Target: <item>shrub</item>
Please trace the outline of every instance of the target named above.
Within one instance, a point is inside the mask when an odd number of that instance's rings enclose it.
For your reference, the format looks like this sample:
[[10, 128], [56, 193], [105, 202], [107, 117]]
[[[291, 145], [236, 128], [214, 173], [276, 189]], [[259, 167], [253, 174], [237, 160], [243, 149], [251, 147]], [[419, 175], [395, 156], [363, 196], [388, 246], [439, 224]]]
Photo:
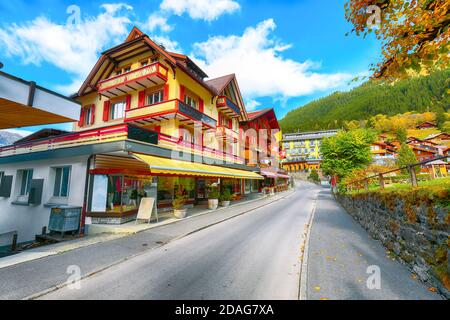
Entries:
[[227, 188], [222, 188], [219, 200], [222, 201], [231, 201], [232, 197], [232, 195], [229, 189]]

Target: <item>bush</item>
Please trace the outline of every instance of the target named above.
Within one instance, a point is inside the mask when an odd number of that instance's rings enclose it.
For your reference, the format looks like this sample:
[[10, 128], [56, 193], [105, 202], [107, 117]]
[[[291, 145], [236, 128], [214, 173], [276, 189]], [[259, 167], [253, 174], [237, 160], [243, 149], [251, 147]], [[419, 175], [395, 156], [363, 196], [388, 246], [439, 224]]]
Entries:
[[313, 169], [310, 174], [308, 178], [309, 179], [315, 182], [319, 182], [320, 180], [319, 174], [318, 174], [317, 170]]
[[219, 192], [217, 187], [210, 187], [208, 194], [208, 199], [219, 199]]
[[229, 189], [227, 188], [222, 188], [219, 200], [222, 202], [223, 201], [231, 201], [232, 197], [232, 195]]

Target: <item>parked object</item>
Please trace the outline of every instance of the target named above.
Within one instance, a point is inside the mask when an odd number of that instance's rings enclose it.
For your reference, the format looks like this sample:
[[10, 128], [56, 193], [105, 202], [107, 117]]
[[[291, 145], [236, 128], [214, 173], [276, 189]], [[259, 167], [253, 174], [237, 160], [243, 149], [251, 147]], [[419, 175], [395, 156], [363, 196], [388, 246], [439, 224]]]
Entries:
[[185, 193], [184, 189], [181, 187], [179, 187], [176, 192], [175, 197], [172, 203], [174, 211], [174, 216], [179, 219], [181, 219], [185, 218], [187, 213], [187, 209], [183, 207], [186, 204], [187, 200], [187, 196]]
[[50, 232], [61, 232], [63, 237], [65, 232], [72, 232], [73, 235], [79, 230], [81, 213], [82, 207], [62, 206], [51, 208], [51, 212], [49, 224], [49, 228]]
[[215, 210], [218, 208], [219, 202], [219, 193], [217, 187], [211, 187], [209, 192], [208, 195], [208, 208], [211, 210]]
[[228, 207], [230, 204], [232, 198], [232, 194], [228, 188], [223, 188], [221, 193], [220, 196], [219, 201], [220, 199], [220, 205], [223, 207]]

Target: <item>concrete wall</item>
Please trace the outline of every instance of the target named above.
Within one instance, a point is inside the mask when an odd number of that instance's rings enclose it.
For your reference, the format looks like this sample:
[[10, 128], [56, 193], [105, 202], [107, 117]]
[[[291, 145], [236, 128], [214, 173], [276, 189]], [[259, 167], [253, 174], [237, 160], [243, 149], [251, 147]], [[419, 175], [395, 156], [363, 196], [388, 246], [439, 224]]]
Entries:
[[380, 240], [389, 251], [391, 255], [405, 264], [417, 275], [419, 279], [438, 289], [439, 292], [450, 299], [450, 281], [449, 246], [450, 238], [449, 219], [449, 209], [431, 203], [432, 201], [420, 201], [419, 197], [415, 196], [404, 199], [394, 195], [385, 194], [383, 198], [376, 194], [361, 194], [352, 196], [338, 196], [338, 200], [344, 207], [368, 232], [374, 238]]
[[[46, 207], [45, 204], [52, 203], [57, 203], [78, 206], [82, 206], [84, 198], [85, 178], [86, 174], [87, 156], [82, 157], [68, 158], [40, 161], [32, 161], [0, 165], [0, 171], [5, 172], [5, 175], [12, 175], [13, 179], [11, 197], [7, 198], [0, 197], [0, 234], [12, 231], [18, 231], [18, 242], [22, 242], [34, 240], [36, 234], [40, 234], [43, 226], [48, 226], [50, 214], [50, 207]], [[28, 206], [12, 204], [12, 202], [17, 200], [20, 188], [20, 182], [17, 176], [17, 171], [22, 169], [33, 169], [33, 179], [44, 179], [44, 183], [42, 201], [42, 205], [32, 206]], [[55, 180], [53, 167], [71, 166], [71, 171], [69, 189], [69, 196], [66, 198], [53, 198], [54, 180]], [[5, 244], [0, 243], [0, 246]]]

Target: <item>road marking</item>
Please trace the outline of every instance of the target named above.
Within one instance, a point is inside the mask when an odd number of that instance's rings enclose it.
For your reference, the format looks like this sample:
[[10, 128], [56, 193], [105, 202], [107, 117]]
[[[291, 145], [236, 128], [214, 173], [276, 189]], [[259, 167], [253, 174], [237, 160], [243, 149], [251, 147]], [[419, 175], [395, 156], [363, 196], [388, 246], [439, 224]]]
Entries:
[[315, 197], [312, 207], [307, 226], [306, 237], [304, 241], [303, 247], [304, 249], [302, 254], [302, 258], [300, 272], [299, 296], [298, 299], [301, 300], [307, 300], [307, 267], [309, 251], [309, 245], [312, 226], [313, 221], [317, 205], [317, 199], [319, 191], [317, 191]]

